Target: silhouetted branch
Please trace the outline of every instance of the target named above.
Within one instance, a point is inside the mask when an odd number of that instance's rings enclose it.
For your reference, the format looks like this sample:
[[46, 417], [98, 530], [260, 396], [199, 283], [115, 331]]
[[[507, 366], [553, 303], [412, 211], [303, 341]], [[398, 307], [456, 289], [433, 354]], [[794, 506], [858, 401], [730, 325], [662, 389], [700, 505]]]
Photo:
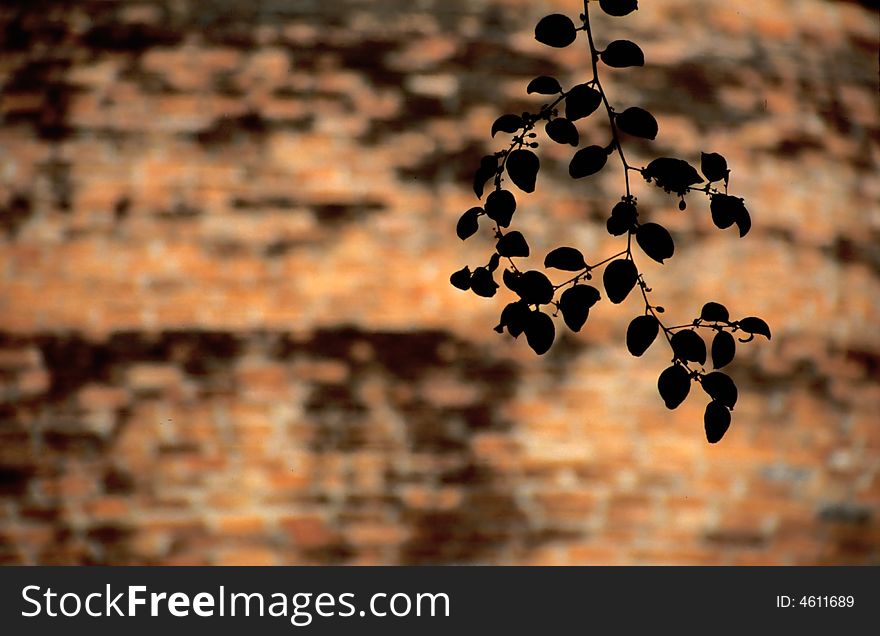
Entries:
[[[678, 210], [686, 210], [686, 194], [701, 193], [708, 197], [712, 222], [722, 230], [736, 225], [741, 238], [751, 229], [751, 219], [742, 199], [728, 194], [730, 171], [724, 157], [716, 153], [701, 153], [700, 172], [685, 160], [673, 157], [658, 157], [642, 168], [628, 164], [624, 149], [624, 134], [654, 141], [660, 128], [649, 111], [634, 106], [617, 113], [601, 83], [600, 63], [617, 69], [644, 65], [644, 55], [639, 46], [628, 40], [616, 40], [600, 50], [596, 46], [589, 13], [590, 0], [584, 0], [579, 28], [566, 16], [554, 13], [541, 19], [534, 30], [537, 41], [560, 49], [573, 43], [582, 31], [586, 36], [593, 78], [566, 91], [555, 77], [540, 76], [530, 82], [526, 92], [556, 97], [534, 113], [504, 114], [494, 122], [490, 134], [508, 133], [513, 135], [508, 148], [482, 158], [474, 177], [474, 192], [481, 200], [486, 183], [491, 180], [494, 187], [481, 207], [473, 207], [464, 213], [457, 224], [457, 234], [463, 241], [478, 231], [480, 217], [487, 216], [494, 224], [495, 251], [487, 264], [472, 271], [466, 267], [450, 276], [452, 285], [484, 297], [494, 296], [499, 286], [494, 277], [503, 257], [510, 266], [502, 271], [502, 282], [520, 298], [505, 306], [495, 330], [516, 337], [524, 333], [530, 347], [539, 355], [548, 352], [557, 335], [552, 317], [540, 309], [543, 305], [552, 306], [552, 316], [561, 315], [566, 325], [577, 333], [587, 321], [591, 308], [602, 298], [599, 290], [587, 283], [600, 268], [605, 295], [614, 304], [621, 304], [638, 285], [645, 310], [628, 324], [625, 344], [632, 355], [641, 357], [661, 332], [672, 352], [671, 365], [660, 374], [657, 388], [668, 409], [678, 408], [696, 381], [711, 398], [703, 417], [707, 438], [711, 444], [721, 439], [729, 426], [738, 391], [731, 377], [717, 370], [733, 361], [736, 351], [734, 333], [743, 332], [747, 343], [757, 334], [770, 338], [768, 323], [755, 316], [732, 321], [726, 307], [716, 302], [705, 302], [699, 316], [686, 324], [668, 326], [660, 319], [666, 308], [651, 303], [648, 296], [652, 291], [636, 263], [632, 244], [638, 245], [646, 256], [662, 264], [675, 253], [674, 240], [666, 228], [657, 223], [639, 221], [638, 200], [632, 193], [629, 173], [633, 171], [679, 199]], [[625, 192], [608, 217], [605, 228], [613, 236], [626, 236], [625, 248], [590, 265], [577, 247], [561, 246], [548, 252], [543, 267], [575, 273], [570, 279], [555, 285], [541, 270], [522, 271], [513, 259], [530, 256], [530, 246], [521, 232], [509, 229], [517, 206], [516, 197], [505, 185], [505, 177], [522, 192], [534, 192], [540, 167], [536, 127], [543, 120], [545, 133], [552, 142], [579, 147], [580, 135], [575, 122], [591, 115], [603, 105], [611, 137], [606, 146], [592, 145], [577, 149], [569, 164], [569, 175], [576, 180], [600, 173], [615, 150], [620, 160]], [[637, 9], [637, 0], [598, 0], [601, 9], [610, 16], [624, 17]], [[714, 332], [710, 350], [699, 333], [700, 329]], [[704, 371], [709, 359], [716, 370]], [[722, 192], [714, 183], [724, 183]]]

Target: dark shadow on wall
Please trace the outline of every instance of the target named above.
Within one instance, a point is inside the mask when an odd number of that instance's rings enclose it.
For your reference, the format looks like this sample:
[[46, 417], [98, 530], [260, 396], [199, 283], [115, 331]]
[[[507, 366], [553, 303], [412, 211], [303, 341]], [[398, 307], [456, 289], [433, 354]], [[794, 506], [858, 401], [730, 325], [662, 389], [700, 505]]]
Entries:
[[[509, 477], [475, 452], [475, 440], [486, 432], [508, 437], [514, 429], [501, 410], [520, 382], [517, 366], [445, 331], [374, 332], [348, 326], [321, 330], [301, 339], [278, 333], [170, 331], [154, 335], [136, 332], [116, 333], [103, 342], [93, 342], [75, 334], [3, 335], [1, 339], [3, 392], [0, 427], [0, 495], [30, 526], [52, 534], [50, 546], [30, 557], [42, 563], [153, 563], [139, 554], [137, 539], [149, 534], [150, 510], [111, 521], [95, 519], [83, 526], [74, 522], [69, 512], [118, 495], [132, 501], [168, 500], [150, 474], [131, 470], [130, 449], [119, 442], [135, 425], [132, 414], [151, 404], [174, 414], [190, 400], [222, 404], [246, 403], [235, 377], [244, 359], [282, 366], [288, 386], [304, 395], [301, 418], [291, 424], [315, 461], [310, 486], [286, 504], [305, 506], [329, 519], [330, 537], [310, 546], [285, 545], [267, 534], [262, 540], [301, 562], [342, 563], [359, 558], [370, 549], [347, 539], [348, 525], [367, 519], [395, 519], [401, 539], [386, 557], [401, 563], [489, 563], [501, 555], [522, 554], [543, 542], [573, 536], [562, 530], [535, 530], [516, 499]], [[204, 459], [214, 445], [223, 443], [222, 423], [216, 421], [212, 440], [161, 442], [146, 434], [156, 470], [181, 458]], [[169, 534], [167, 559], [215, 541], [197, 511], [180, 501], [177, 513], [189, 519]], [[382, 487], [365, 491], [328, 458], [381, 458]], [[26, 558], [14, 534], [0, 533], [6, 564]], [[131, 371], [151, 364], [164, 369], [164, 377], [179, 378], [179, 383], [151, 383]], [[311, 377], [301, 369], [329, 364], [340, 370], [335, 378]], [[324, 479], [342, 480], [342, 493], [329, 498], [323, 490]], [[95, 406], [95, 386], [116, 399], [111, 407]], [[33, 389], [26, 381], [36, 373], [46, 374], [44, 386]], [[227, 440], [226, 454], [236, 452], [240, 440]]]

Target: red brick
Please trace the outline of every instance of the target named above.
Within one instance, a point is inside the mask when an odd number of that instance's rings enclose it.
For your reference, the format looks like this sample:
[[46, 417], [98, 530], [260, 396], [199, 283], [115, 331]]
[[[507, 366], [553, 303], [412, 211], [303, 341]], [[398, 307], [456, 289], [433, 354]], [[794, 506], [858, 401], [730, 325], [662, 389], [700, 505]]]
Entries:
[[126, 377], [127, 384], [135, 391], [161, 391], [179, 387], [182, 379], [181, 371], [176, 367], [166, 364], [155, 364], [141, 363], [131, 367], [128, 371]]
[[222, 535], [229, 536], [242, 536], [263, 534], [266, 528], [265, 521], [262, 517], [252, 514], [234, 514], [219, 517], [216, 522], [216, 528]]
[[279, 523], [284, 532], [289, 535], [295, 546], [301, 549], [317, 548], [333, 543], [337, 540], [337, 534], [331, 529], [323, 518], [314, 515], [310, 516], [299, 516], [282, 518]]

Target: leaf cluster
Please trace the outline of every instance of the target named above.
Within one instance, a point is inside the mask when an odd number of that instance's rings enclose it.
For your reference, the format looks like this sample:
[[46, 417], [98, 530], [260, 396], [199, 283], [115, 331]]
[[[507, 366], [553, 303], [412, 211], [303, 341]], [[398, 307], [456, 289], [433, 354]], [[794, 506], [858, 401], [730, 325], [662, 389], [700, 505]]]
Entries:
[[[524, 334], [528, 345], [540, 356], [550, 350], [557, 335], [554, 317], [561, 317], [565, 326], [576, 333], [585, 327], [590, 313], [603, 298], [620, 305], [633, 296], [640, 297], [644, 309], [629, 323], [624, 340], [630, 354], [641, 357], [659, 339], [665, 340], [671, 351], [671, 364], [660, 373], [657, 386], [661, 399], [670, 410], [678, 407], [689, 395], [692, 383], [699, 383], [710, 399], [703, 419], [708, 442], [715, 443], [726, 433], [738, 395], [734, 380], [720, 369], [734, 362], [738, 342], [750, 342], [757, 334], [770, 339], [770, 328], [763, 319], [752, 316], [732, 321], [726, 306], [714, 301], [705, 303], [698, 317], [683, 325], [668, 326], [661, 318], [666, 309], [649, 301], [651, 291], [636, 261], [640, 253], [662, 265], [676, 255], [675, 236], [661, 224], [642, 218], [630, 179], [632, 172], [678, 199], [679, 210], [687, 209], [686, 196], [700, 193], [708, 199], [708, 218], [721, 230], [735, 226], [741, 238], [751, 230], [751, 217], [742, 198], [727, 193], [731, 174], [726, 159], [718, 152], [702, 152], [698, 168], [679, 157], [657, 157], [641, 168], [627, 162], [623, 142], [632, 137], [653, 141], [659, 133], [659, 123], [651, 112], [635, 104], [616, 111], [601, 84], [600, 67], [633, 68], [645, 65], [645, 54], [635, 42], [619, 38], [599, 49], [594, 39], [587, 0], [579, 24], [564, 14], [550, 14], [536, 24], [535, 40], [550, 47], [563, 48], [574, 44], [582, 33], [586, 37], [592, 78], [566, 89], [556, 77], [540, 76], [529, 81], [526, 92], [548, 100], [533, 112], [501, 114], [490, 127], [492, 138], [501, 133], [511, 135], [509, 146], [482, 158], [474, 175], [473, 191], [482, 201], [488, 184], [492, 186], [482, 205], [469, 208], [460, 217], [455, 230], [462, 241], [478, 233], [482, 222], [491, 229], [496, 246], [486, 265], [456, 271], [449, 279], [454, 286], [482, 297], [494, 297], [502, 284], [515, 299], [505, 305], [495, 330], [517, 338]], [[549, 249], [543, 260], [544, 270], [521, 268], [515, 259], [531, 257], [532, 249], [522, 232], [509, 229], [520, 209], [517, 197], [535, 192], [541, 168], [538, 133], [541, 128], [550, 142], [574, 148], [567, 168], [571, 179], [587, 179], [607, 168], [616, 154], [622, 171], [624, 192], [611, 209], [605, 224], [609, 234], [626, 242], [617, 253], [591, 261], [576, 247], [565, 245]], [[582, 146], [582, 127], [603, 112], [607, 123], [606, 141]], [[638, 10], [637, 0], [599, 0], [599, 8], [608, 15], [620, 18]], [[601, 289], [589, 283], [601, 269]], [[712, 335], [709, 347], [700, 333]], [[704, 369], [711, 360], [713, 371]]]

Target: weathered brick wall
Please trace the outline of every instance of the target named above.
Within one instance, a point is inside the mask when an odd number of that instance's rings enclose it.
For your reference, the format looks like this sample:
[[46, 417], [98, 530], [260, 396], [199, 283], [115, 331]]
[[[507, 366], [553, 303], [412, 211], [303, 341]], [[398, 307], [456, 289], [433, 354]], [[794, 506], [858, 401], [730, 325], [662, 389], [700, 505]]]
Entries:
[[[771, 322], [774, 340], [744, 346], [730, 371], [742, 389], [732, 428], [720, 445], [705, 444], [700, 397], [669, 413], [656, 394], [656, 377], [668, 359], [661, 346], [636, 360], [623, 349], [623, 332], [637, 305], [597, 307], [583, 333], [565, 338], [544, 358], [492, 330], [503, 302], [457, 292], [447, 281], [452, 270], [486, 261], [489, 236], [462, 243], [453, 236], [456, 218], [474, 202], [467, 185], [496, 115], [532, 104], [523, 88], [538, 73], [583, 78], [583, 47], [550, 52], [530, 36], [535, 20], [551, 10], [577, 14], [578, 2], [450, 1], [177, 0], [46, 2], [33, 0], [0, 7], [0, 563], [535, 563], [811, 564], [880, 562], [880, 144], [877, 90], [877, 13], [858, 3], [793, 0], [735, 3], [683, 0], [648, 1], [628, 19], [596, 18], [599, 39], [632, 38], [646, 50], [647, 67], [607, 74], [612, 100], [651, 108], [661, 124], [657, 143], [632, 148], [638, 162], [667, 152], [698, 159], [700, 149], [722, 152], [734, 168], [732, 187], [749, 202], [755, 228], [745, 240], [713, 228], [700, 201], [680, 214], [673, 203], [639, 184], [640, 206], [674, 231], [679, 249], [668, 265], [646, 268], [658, 302], [684, 320], [710, 298]], [[619, 173], [574, 184], [564, 173], [570, 150], [546, 147], [538, 192], [521, 198], [520, 220], [538, 257], [562, 242], [607, 255], [614, 244], [598, 221], [619, 196]], [[581, 134], [598, 140], [600, 128], [588, 121]]]

